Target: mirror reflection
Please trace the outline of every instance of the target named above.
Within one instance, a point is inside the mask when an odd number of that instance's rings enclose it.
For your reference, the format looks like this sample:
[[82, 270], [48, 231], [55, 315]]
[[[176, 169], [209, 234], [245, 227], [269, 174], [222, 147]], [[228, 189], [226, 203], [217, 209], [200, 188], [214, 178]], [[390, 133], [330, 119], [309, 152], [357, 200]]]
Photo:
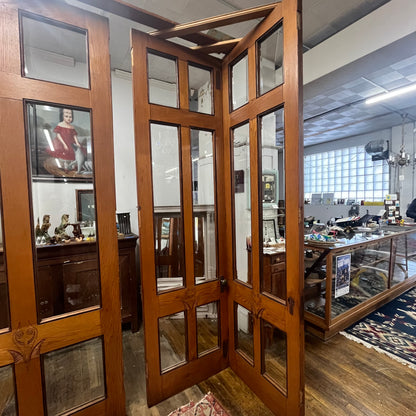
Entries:
[[184, 286], [185, 264], [183, 224], [182, 210], [180, 148], [179, 144], [178, 127], [151, 123], [151, 145], [153, 192], [154, 218], [155, 248], [156, 275], [158, 292]]
[[215, 190], [214, 173], [215, 169], [214, 160], [214, 149], [213, 136], [212, 132], [199, 130], [191, 128], [192, 176], [193, 195], [194, 249], [194, 266], [195, 280], [196, 284], [202, 283], [206, 281], [217, 279], [216, 230]]
[[149, 100], [150, 104], [157, 104], [176, 108], [179, 106], [178, 91], [177, 62], [174, 57], [163, 56], [155, 52], [148, 52], [148, 78]]
[[279, 24], [274, 30], [263, 39], [258, 42], [259, 72], [259, 93], [261, 95], [271, 90], [277, 86], [283, 83], [283, 25]]
[[185, 312], [180, 312], [178, 313], [163, 317], [158, 319], [159, 335], [160, 363], [161, 372], [163, 373], [172, 369], [186, 362], [187, 360], [186, 331], [186, 327]]
[[198, 356], [210, 351], [219, 347], [219, 328], [220, 328], [218, 316], [218, 310], [219, 306], [218, 302], [212, 302], [207, 304], [196, 307], [197, 326], [198, 348]]
[[[10, 327], [9, 308], [8, 289], [7, 280], [6, 257], [4, 241], [3, 236], [3, 228], [2, 209], [1, 192], [0, 193], [0, 330], [6, 328]], [[0, 190], [1, 191], [1, 185]]]
[[15, 383], [13, 369], [13, 365], [7, 365], [9, 366], [0, 367], [0, 413], [5, 416], [17, 416], [16, 402]]
[[[96, 239], [95, 203], [90, 204], [89, 208], [80, 206], [79, 192], [90, 192], [94, 201], [94, 185], [93, 152], [90, 111], [75, 108], [27, 102], [27, 144], [29, 148], [32, 203], [34, 230], [33, 238], [36, 246], [35, 265], [36, 275], [38, 314], [40, 320], [100, 305], [100, 292], [98, 251]], [[79, 221], [79, 209], [90, 214]]]
[[244, 54], [238, 61], [231, 65], [231, 110], [234, 110], [242, 106], [248, 102], [248, 56]]
[[261, 287], [262, 291], [282, 299], [286, 299], [286, 260], [285, 237], [285, 190], [284, 121], [284, 110], [281, 108], [270, 113], [260, 117], [261, 134], [260, 135], [261, 157], [260, 169], [261, 175], [261, 191], [262, 202], [260, 206], [260, 217], [262, 221], [260, 232], [262, 243], [260, 255], [261, 275]]
[[71, 26], [48, 19], [41, 19], [35, 18], [30, 15], [22, 14], [21, 22], [22, 26], [24, 76], [36, 79], [74, 86], [88, 88], [89, 86], [89, 74], [87, 38], [87, 31], [82, 29]]
[[253, 334], [254, 320], [252, 312], [240, 305], [236, 303], [235, 310], [235, 319], [234, 321], [236, 325], [235, 331], [236, 333], [236, 344], [235, 348], [237, 352], [238, 352], [252, 364], [254, 360], [254, 338]]
[[213, 114], [212, 95], [212, 71], [208, 69], [202, 68], [193, 64], [189, 64], [188, 67], [189, 91], [189, 107], [190, 111], [194, 111], [206, 114]]
[[251, 222], [250, 179], [250, 148], [249, 125], [250, 124], [246, 123], [233, 129], [232, 133], [233, 141], [233, 156], [234, 182], [234, 234], [236, 279], [251, 284]]

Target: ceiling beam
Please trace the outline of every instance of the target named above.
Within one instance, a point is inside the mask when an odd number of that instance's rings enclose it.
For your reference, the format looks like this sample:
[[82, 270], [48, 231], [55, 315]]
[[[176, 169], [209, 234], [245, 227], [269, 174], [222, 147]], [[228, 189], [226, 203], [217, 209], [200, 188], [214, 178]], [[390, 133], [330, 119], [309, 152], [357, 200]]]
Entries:
[[[177, 23], [135, 6], [122, 0], [78, 0], [81, 2], [119, 16], [147, 26], [160, 30], [176, 27]], [[182, 38], [199, 45], [208, 45], [216, 42], [216, 39], [201, 33], [190, 34], [182, 36]]]
[[211, 44], [212, 45], [204, 45], [191, 47], [190, 49], [207, 54], [214, 53], [227, 53], [231, 51], [239, 42], [242, 38], [237, 38], [239, 39], [235, 39], [227, 40]]
[[182, 37], [205, 30], [228, 25], [265, 17], [275, 8], [276, 4], [271, 4], [254, 8], [241, 10], [234, 12], [200, 20], [183, 24], [179, 24], [173, 27], [165, 29], [161, 29], [150, 33], [150, 35], [160, 38], [166, 39], [174, 37]]

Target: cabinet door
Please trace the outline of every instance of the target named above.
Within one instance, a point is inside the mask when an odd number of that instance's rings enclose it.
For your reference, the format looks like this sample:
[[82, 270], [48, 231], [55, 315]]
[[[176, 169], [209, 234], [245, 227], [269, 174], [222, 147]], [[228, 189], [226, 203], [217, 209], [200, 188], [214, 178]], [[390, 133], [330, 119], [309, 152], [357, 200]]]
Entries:
[[[0, 60], [0, 145], [0, 169], [3, 225], [2, 264], [6, 264], [10, 317], [6, 316], [6, 324], [0, 331], [0, 413], [26, 415], [62, 414], [103, 415], [125, 414], [122, 363], [118, 269], [115, 205], [110, 75], [108, 43], [108, 22], [104, 18], [69, 6], [62, 2], [12, 0], [1, 3], [0, 11], [0, 40], [3, 50]], [[78, 246], [83, 253], [89, 245], [81, 241], [76, 222], [76, 192], [78, 188], [93, 191], [96, 247], [93, 253], [87, 252], [83, 261], [71, 263], [71, 248]], [[62, 257], [57, 261], [42, 257], [39, 247], [52, 245]], [[0, 269], [0, 296], [4, 296], [4, 275]]]

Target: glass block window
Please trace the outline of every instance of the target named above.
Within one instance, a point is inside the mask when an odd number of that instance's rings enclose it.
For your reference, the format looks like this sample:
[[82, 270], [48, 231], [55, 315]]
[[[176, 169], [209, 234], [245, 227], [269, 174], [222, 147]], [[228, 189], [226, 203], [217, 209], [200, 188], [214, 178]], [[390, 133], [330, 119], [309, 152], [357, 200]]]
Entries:
[[363, 145], [346, 148], [308, 155], [304, 156], [304, 188], [305, 198], [310, 199], [313, 193], [334, 193], [334, 198], [359, 201], [363, 200], [368, 201], [382, 201], [389, 192], [389, 167], [385, 160], [372, 161], [371, 156], [365, 152]]

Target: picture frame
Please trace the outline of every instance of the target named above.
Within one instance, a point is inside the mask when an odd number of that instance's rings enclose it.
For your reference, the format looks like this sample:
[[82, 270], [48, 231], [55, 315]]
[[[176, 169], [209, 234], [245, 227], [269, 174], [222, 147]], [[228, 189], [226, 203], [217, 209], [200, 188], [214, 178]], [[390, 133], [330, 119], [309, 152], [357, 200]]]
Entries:
[[263, 222], [263, 242], [276, 241], [277, 239], [277, 235], [276, 224], [275, 219], [264, 219]]
[[77, 222], [86, 222], [91, 223], [95, 221], [95, 200], [94, 191], [91, 189], [80, 189], [76, 190], [75, 189], [76, 195]]
[[77, 107], [25, 100], [26, 116], [26, 132], [28, 157], [33, 181], [74, 182], [93, 182], [93, 166], [92, 143], [91, 116], [90, 110]]

